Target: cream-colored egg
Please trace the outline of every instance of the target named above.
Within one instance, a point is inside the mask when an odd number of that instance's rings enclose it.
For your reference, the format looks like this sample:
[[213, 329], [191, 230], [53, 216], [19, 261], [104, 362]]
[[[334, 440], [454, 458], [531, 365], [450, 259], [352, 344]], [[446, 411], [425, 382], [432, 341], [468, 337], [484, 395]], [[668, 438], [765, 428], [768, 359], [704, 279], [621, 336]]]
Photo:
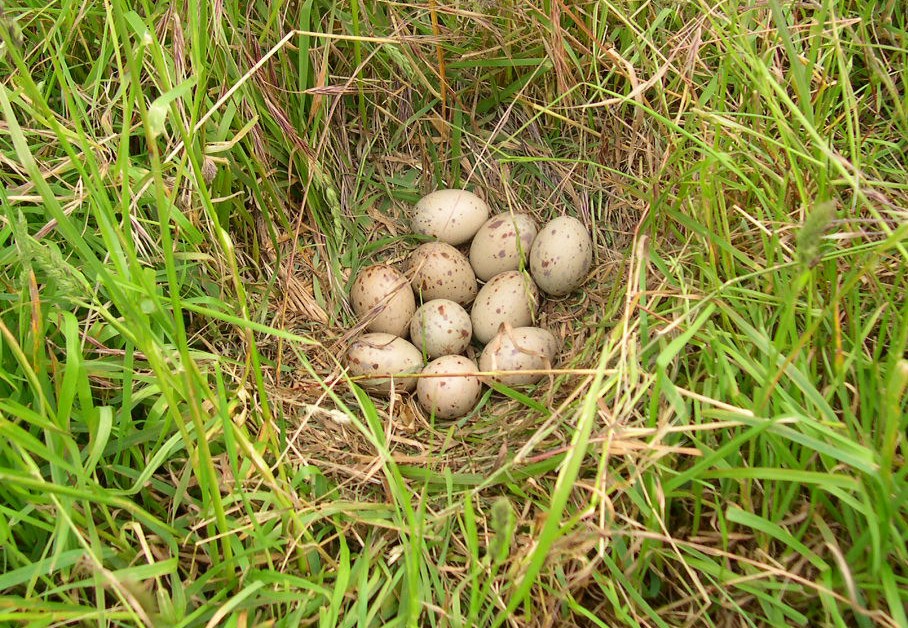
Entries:
[[[555, 337], [547, 330], [535, 327], [521, 327], [501, 331], [486, 345], [480, 357], [479, 367], [482, 372], [505, 371], [538, 371], [552, 368], [558, 347]], [[544, 373], [513, 373], [490, 376], [492, 379], [511, 387], [529, 385], [539, 381], [544, 375]]]
[[437, 358], [428, 364], [422, 372], [424, 375], [435, 374], [446, 374], [446, 376], [432, 377], [420, 377], [417, 386], [417, 398], [420, 404], [427, 412], [432, 413], [438, 418], [449, 419], [461, 417], [469, 413], [477, 405], [482, 393], [482, 384], [479, 378], [475, 376], [476, 366], [472, 360], [458, 355], [450, 355]]
[[465, 306], [475, 298], [478, 288], [475, 275], [466, 256], [451, 245], [441, 242], [430, 242], [420, 246], [411, 254], [408, 264], [413, 290], [423, 302], [441, 298], [450, 300]]
[[494, 337], [502, 323], [506, 322], [513, 327], [524, 327], [532, 324], [537, 310], [539, 297], [538, 290], [532, 280], [526, 273], [518, 271], [508, 271], [495, 276], [485, 284], [479, 292], [472, 307], [471, 318], [474, 336], [480, 343], [486, 343]]
[[366, 376], [370, 378], [357, 381], [364, 390], [375, 393], [390, 394], [393, 380], [395, 390], [403, 392], [412, 391], [416, 386], [416, 378], [398, 375], [419, 373], [423, 366], [422, 354], [414, 345], [400, 337], [386, 333], [367, 333], [353, 341], [347, 351], [346, 360], [350, 377]]
[[471, 245], [469, 259], [477, 278], [482, 281], [486, 281], [498, 274], [511, 270], [519, 270], [523, 262], [525, 265], [538, 230], [536, 224], [528, 214], [499, 214], [486, 221], [473, 238]]
[[350, 298], [354, 312], [358, 318], [370, 320], [365, 329], [371, 332], [383, 332], [406, 338], [409, 330], [409, 325], [416, 308], [415, 299], [410, 284], [404, 276], [390, 265], [378, 264], [366, 268], [361, 271], [351, 287]]
[[592, 263], [593, 248], [591, 239], [587, 229], [579, 220], [568, 216], [563, 216], [548, 222], [537, 235], [533, 244], [530, 255], [530, 269], [535, 282], [543, 292], [553, 296], [562, 296], [571, 292], [583, 283]]
[[441, 241], [456, 246], [469, 241], [489, 217], [489, 206], [479, 197], [468, 191], [456, 189], [441, 189], [426, 195], [416, 203], [411, 216], [411, 226], [416, 233], [434, 237]]
[[446, 299], [433, 299], [418, 308], [411, 322], [410, 335], [412, 343], [430, 358], [463, 353], [469, 345], [472, 335], [472, 326], [469, 314], [456, 302]]

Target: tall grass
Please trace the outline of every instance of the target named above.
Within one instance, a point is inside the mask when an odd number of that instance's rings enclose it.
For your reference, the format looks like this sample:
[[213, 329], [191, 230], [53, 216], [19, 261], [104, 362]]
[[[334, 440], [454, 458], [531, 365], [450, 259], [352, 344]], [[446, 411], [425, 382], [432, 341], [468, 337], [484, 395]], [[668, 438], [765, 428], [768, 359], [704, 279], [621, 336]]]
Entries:
[[[337, 3], [324, 0], [259, 3], [7, 2], [0, 15], [0, 622], [16, 625], [655, 625], [908, 625], [908, 487], [905, 458], [908, 321], [908, 101], [908, 12], [902, 3], [822, 0], [814, 3], [524, 2]], [[561, 372], [532, 391], [490, 390], [474, 414], [452, 425], [431, 421], [408, 399], [372, 400], [344, 377], [336, 359], [355, 324], [344, 298], [349, 279], [365, 264], [407, 254], [406, 205], [439, 185], [476, 188], [496, 207], [532, 212], [540, 220], [568, 212], [591, 226], [597, 261], [583, 292], [546, 305], [543, 322], [566, 340]]]

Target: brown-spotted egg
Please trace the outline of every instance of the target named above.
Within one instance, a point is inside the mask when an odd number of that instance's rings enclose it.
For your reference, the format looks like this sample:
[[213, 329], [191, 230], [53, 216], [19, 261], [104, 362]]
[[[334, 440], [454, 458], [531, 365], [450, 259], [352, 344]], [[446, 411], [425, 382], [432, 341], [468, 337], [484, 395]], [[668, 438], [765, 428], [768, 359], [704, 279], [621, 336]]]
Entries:
[[472, 307], [471, 315], [474, 337], [481, 343], [486, 343], [494, 337], [502, 323], [506, 322], [513, 327], [531, 326], [537, 310], [539, 295], [538, 290], [533, 281], [526, 273], [518, 271], [508, 271], [495, 276], [485, 284], [479, 292]]
[[469, 345], [472, 337], [472, 326], [469, 314], [456, 302], [446, 299], [434, 299], [418, 307], [410, 325], [410, 337], [413, 344], [430, 358], [463, 353]]
[[400, 376], [419, 372], [423, 366], [422, 354], [414, 345], [400, 337], [386, 333], [367, 333], [354, 340], [347, 350], [346, 359], [349, 375], [354, 376], [370, 376], [358, 382], [364, 390], [387, 395], [391, 392], [393, 378], [395, 391], [411, 392], [416, 386], [416, 378]]
[[571, 292], [583, 283], [592, 263], [592, 242], [586, 227], [578, 219], [568, 216], [561, 216], [547, 223], [535, 238], [530, 254], [530, 271], [538, 287], [544, 292], [553, 296], [562, 296]]
[[415, 299], [410, 284], [404, 276], [390, 265], [378, 264], [362, 269], [351, 287], [350, 298], [354, 312], [358, 318], [370, 320], [365, 329], [372, 332], [383, 332], [406, 338], [409, 329], [409, 325], [416, 308]]
[[528, 214], [510, 214], [504, 213], [492, 217], [484, 223], [474, 237], [471, 245], [469, 259], [477, 278], [482, 281], [486, 281], [498, 274], [511, 270], [519, 270], [523, 262], [525, 265], [538, 230], [536, 224]]
[[428, 364], [422, 372], [423, 375], [441, 375], [437, 377], [419, 377], [416, 391], [418, 402], [427, 412], [432, 413], [438, 418], [445, 419], [457, 418], [467, 414], [477, 405], [482, 393], [482, 383], [475, 373], [477, 372], [475, 362], [465, 357], [454, 354], [437, 358]]
[[475, 298], [478, 288], [475, 275], [466, 257], [451, 245], [441, 242], [430, 242], [417, 247], [410, 256], [408, 264], [412, 287], [417, 296], [424, 302], [441, 298], [450, 300], [465, 306]]
[[503, 329], [485, 347], [480, 357], [479, 364], [481, 372], [506, 371], [532, 371], [527, 373], [510, 373], [490, 376], [491, 379], [512, 387], [532, 384], [540, 380], [544, 374], [535, 371], [551, 369], [558, 348], [556, 338], [547, 330], [535, 327], [518, 327], [520, 328]]
[[479, 229], [489, 216], [489, 207], [481, 198], [470, 192], [458, 189], [441, 189], [426, 195], [416, 203], [411, 216], [411, 226], [416, 233], [434, 237], [441, 241], [456, 246], [469, 241]]

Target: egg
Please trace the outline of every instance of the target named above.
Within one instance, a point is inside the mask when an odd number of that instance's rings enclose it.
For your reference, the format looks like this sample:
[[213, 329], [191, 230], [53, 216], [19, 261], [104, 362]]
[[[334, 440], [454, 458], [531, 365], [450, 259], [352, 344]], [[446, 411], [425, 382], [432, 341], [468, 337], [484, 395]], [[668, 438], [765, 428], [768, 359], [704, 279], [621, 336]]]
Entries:
[[506, 322], [513, 327], [524, 327], [532, 324], [535, 316], [539, 297], [538, 289], [527, 274], [519, 271], [508, 271], [495, 276], [485, 284], [479, 292], [472, 307], [471, 318], [474, 336], [480, 343], [486, 343], [492, 339], [498, 331], [501, 323]]
[[366, 268], [361, 271], [351, 287], [350, 298], [354, 312], [359, 319], [369, 319], [366, 331], [387, 333], [406, 338], [409, 329], [409, 325], [416, 308], [414, 295], [409, 282], [399, 271], [386, 264], [377, 264]]
[[526, 214], [499, 214], [486, 221], [475, 235], [471, 244], [469, 259], [477, 278], [482, 281], [487, 281], [495, 275], [511, 270], [519, 270], [522, 262], [526, 263], [538, 230], [532, 218]]
[[472, 325], [469, 314], [456, 302], [445, 299], [433, 299], [418, 308], [410, 324], [410, 337], [413, 344], [430, 358], [463, 353], [469, 345], [472, 335]]
[[408, 265], [413, 289], [423, 302], [441, 298], [450, 300], [462, 305], [466, 305], [475, 299], [478, 289], [475, 275], [466, 256], [449, 244], [438, 242], [431, 242], [419, 246], [410, 256]]
[[593, 249], [590, 236], [585, 226], [577, 219], [567, 216], [562, 216], [547, 223], [535, 238], [530, 254], [530, 272], [541, 290], [552, 296], [562, 296], [571, 292], [582, 284], [591, 266]]
[[482, 199], [468, 191], [456, 189], [441, 189], [426, 195], [416, 203], [411, 216], [411, 226], [416, 233], [434, 237], [443, 242], [456, 246], [469, 241], [489, 217], [489, 207]]
[[[549, 331], [536, 327], [519, 327], [500, 331], [485, 347], [480, 357], [479, 365], [482, 372], [501, 371], [529, 371], [549, 369], [555, 358], [558, 348], [556, 339]], [[512, 373], [492, 376], [491, 379], [512, 387], [529, 385], [537, 382], [545, 375], [541, 373]]]
[[[387, 395], [391, 392], [392, 375], [418, 373], [423, 367], [422, 353], [411, 343], [397, 336], [387, 333], [367, 333], [352, 342], [347, 351], [346, 360], [350, 376], [386, 376], [378, 379], [365, 379], [358, 382], [364, 390]], [[410, 392], [417, 386], [416, 379], [411, 377], [393, 377], [394, 387], [397, 391]]]
[[475, 376], [476, 366], [472, 360], [458, 355], [446, 355], [438, 358], [429, 363], [422, 372], [424, 375], [439, 374], [449, 374], [449, 376], [431, 377], [420, 377], [417, 386], [416, 391], [418, 403], [428, 412], [433, 413], [437, 418], [449, 419], [461, 417], [469, 413], [477, 404], [482, 394], [482, 384], [479, 378]]

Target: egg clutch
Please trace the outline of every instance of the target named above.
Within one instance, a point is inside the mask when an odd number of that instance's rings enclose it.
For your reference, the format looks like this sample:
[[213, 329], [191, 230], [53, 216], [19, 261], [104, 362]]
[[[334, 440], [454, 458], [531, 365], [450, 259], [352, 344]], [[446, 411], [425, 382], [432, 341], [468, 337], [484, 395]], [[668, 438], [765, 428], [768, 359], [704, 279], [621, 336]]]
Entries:
[[[494, 373], [488, 378], [514, 388], [538, 382], [556, 359], [560, 342], [548, 330], [534, 326], [541, 295], [563, 296], [581, 286], [592, 264], [592, 241], [582, 222], [566, 215], [550, 221], [540, 230], [528, 214], [503, 213], [489, 217], [489, 206], [475, 194], [457, 189], [441, 189], [425, 196], [416, 203], [409, 221], [414, 232], [435, 238], [413, 250], [403, 272], [386, 263], [365, 267], [354, 280], [349, 294], [354, 314], [364, 322], [365, 333], [352, 342], [346, 352], [347, 371], [370, 393], [387, 395], [392, 391], [415, 392], [420, 406], [440, 419], [451, 419], [467, 415], [481, 399], [483, 383], [478, 372]], [[473, 342], [483, 346], [478, 365], [465, 355]], [[468, 256], [455, 247], [470, 243]]]

